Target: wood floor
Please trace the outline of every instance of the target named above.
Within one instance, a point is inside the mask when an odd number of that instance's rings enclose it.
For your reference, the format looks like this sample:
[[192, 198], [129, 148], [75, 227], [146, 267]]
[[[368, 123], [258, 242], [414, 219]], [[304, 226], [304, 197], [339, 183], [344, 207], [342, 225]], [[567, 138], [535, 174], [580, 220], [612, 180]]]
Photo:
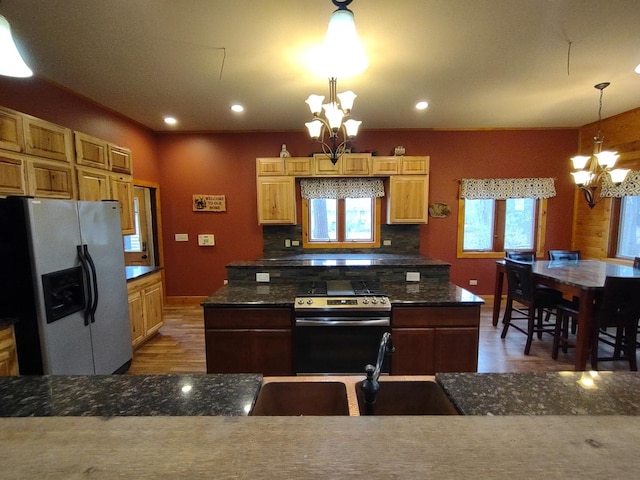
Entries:
[[[202, 307], [198, 305], [165, 306], [164, 313], [165, 324], [158, 334], [135, 351], [132, 365], [128, 374], [164, 374], [205, 373], [206, 369]], [[526, 335], [511, 329], [504, 341], [500, 337], [501, 329], [491, 326], [491, 305], [485, 305], [482, 309], [479, 348], [478, 372], [517, 372], [573, 370], [573, 353], [570, 348], [567, 354], [560, 353], [558, 360], [551, 359], [552, 338], [546, 335], [542, 340], [534, 339], [529, 356], [523, 355]], [[628, 362], [603, 362], [599, 367], [603, 370], [628, 370]]]

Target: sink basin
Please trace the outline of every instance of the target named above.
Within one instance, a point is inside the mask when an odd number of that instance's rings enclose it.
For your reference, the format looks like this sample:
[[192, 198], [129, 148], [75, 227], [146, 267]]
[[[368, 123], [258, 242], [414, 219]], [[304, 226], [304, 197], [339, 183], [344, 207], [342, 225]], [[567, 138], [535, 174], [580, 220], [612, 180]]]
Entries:
[[253, 416], [324, 416], [349, 415], [349, 407], [347, 397], [346, 385], [341, 382], [285, 382], [270, 382], [262, 386], [251, 414]]
[[[458, 415], [459, 413], [438, 384], [432, 381], [380, 381], [380, 386], [373, 409], [372, 415]], [[364, 395], [361, 388], [362, 381], [355, 385], [360, 415], [365, 415]]]

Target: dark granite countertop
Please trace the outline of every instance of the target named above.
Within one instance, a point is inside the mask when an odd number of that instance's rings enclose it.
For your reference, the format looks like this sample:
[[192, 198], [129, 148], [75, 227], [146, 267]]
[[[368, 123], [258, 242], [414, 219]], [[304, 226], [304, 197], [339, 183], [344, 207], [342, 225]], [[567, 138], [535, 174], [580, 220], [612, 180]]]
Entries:
[[246, 374], [220, 375], [193, 374], [189, 375], [116, 375], [0, 377], [0, 417], [97, 416], [240, 416], [247, 415], [262, 383], [262, 376]]
[[445, 373], [436, 375], [436, 379], [463, 415], [640, 415], [640, 373], [636, 372], [550, 372], [493, 374], [489, 373]]
[[164, 267], [152, 266], [125, 266], [126, 279], [128, 282], [150, 274], [160, 270]]
[[[431, 282], [380, 283], [391, 301], [392, 305], [408, 304], [420, 306], [465, 305], [478, 305], [484, 303], [482, 299], [452, 283], [435, 281]], [[241, 305], [270, 307], [277, 306], [293, 306], [294, 301], [298, 287], [298, 283], [239, 283], [225, 285], [203, 301], [203, 306], [237, 306]]]
[[302, 254], [289, 256], [269, 258], [265, 258], [249, 261], [234, 261], [226, 265], [238, 268], [245, 267], [249, 268], [260, 267], [278, 267], [282, 268], [291, 267], [291, 268], [320, 266], [323, 267], [346, 266], [350, 267], [387, 266], [450, 266], [450, 264], [441, 260], [428, 258], [420, 255], [369, 254]]

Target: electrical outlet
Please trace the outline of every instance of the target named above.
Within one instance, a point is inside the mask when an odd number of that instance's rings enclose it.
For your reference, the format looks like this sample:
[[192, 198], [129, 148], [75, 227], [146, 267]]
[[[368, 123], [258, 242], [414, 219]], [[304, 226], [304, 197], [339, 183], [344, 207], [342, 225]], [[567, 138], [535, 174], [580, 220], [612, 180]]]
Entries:
[[182, 234], [175, 234], [175, 241], [178, 242], [186, 242], [189, 240], [188, 235], [189, 234], [184, 233]]
[[214, 246], [215, 244], [215, 238], [213, 234], [199, 234], [198, 237], [198, 245], [201, 246]]
[[383, 246], [391, 246], [392, 242], [391, 240], [383, 240]]
[[268, 273], [256, 273], [256, 282], [270, 282], [270, 274]]
[[291, 246], [291, 240], [289, 239], [285, 239], [284, 244], [285, 248], [290, 248]]
[[419, 282], [420, 280], [420, 272], [406, 272], [406, 281], [409, 282], [413, 281], [414, 282]]
[[474, 279], [470, 279], [472, 280], [469, 280], [469, 284], [470, 286], [474, 286], [478, 285], [478, 281]]
[[297, 247], [301, 244], [300, 243], [298, 240], [294, 240], [291, 242], [292, 246]]

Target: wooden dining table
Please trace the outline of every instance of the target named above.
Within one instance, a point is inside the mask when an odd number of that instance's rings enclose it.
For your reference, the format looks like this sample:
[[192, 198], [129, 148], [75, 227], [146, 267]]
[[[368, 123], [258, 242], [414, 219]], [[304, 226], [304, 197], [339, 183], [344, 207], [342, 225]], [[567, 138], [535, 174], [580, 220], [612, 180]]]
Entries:
[[[575, 371], [585, 371], [589, 355], [591, 326], [595, 310], [595, 304], [601, 294], [607, 276], [633, 278], [640, 278], [640, 269], [635, 269], [631, 266], [622, 265], [596, 260], [566, 260], [564, 261], [535, 261], [532, 265], [534, 279], [537, 285], [544, 285], [562, 292], [566, 299], [579, 298], [579, 309], [577, 321], [577, 330], [575, 356]], [[494, 292], [493, 315], [493, 325], [497, 326], [500, 314], [502, 290], [506, 269], [504, 259], [496, 262], [496, 279]]]

